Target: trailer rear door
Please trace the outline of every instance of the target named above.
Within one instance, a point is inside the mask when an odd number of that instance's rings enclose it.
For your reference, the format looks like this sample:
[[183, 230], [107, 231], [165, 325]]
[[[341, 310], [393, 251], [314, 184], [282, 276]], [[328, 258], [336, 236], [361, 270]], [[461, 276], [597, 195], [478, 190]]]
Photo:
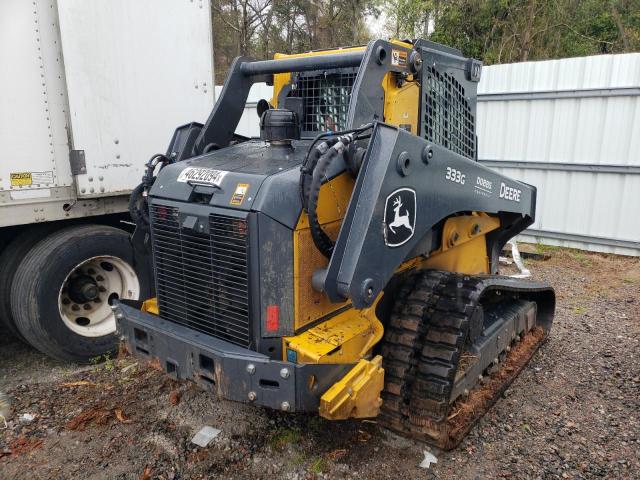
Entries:
[[164, 153], [175, 128], [188, 122], [205, 120], [213, 105], [213, 65], [210, 6], [207, 0], [176, 1], [172, 0], [57, 0], [69, 106], [73, 165], [78, 197], [114, 195], [129, 191], [140, 181], [145, 161], [155, 153]]
[[56, 11], [41, 2], [29, 2], [22, 0], [0, 0], [0, 142], [2, 149], [0, 164], [0, 226], [27, 222], [45, 217], [40, 210], [29, 207], [19, 212], [15, 205], [48, 202], [54, 200], [67, 201], [73, 180], [69, 170], [69, 156], [66, 126], [66, 91], [62, 66]]

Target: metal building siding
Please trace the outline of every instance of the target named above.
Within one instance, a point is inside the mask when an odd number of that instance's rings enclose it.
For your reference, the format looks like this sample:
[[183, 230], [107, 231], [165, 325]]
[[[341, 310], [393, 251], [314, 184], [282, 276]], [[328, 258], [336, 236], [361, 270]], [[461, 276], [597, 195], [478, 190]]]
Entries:
[[479, 159], [507, 175], [538, 187], [538, 205], [536, 222], [522, 239], [600, 251], [640, 256], [640, 216], [637, 212], [640, 201], [640, 61], [640, 54], [622, 54], [503, 65], [485, 67], [479, 87], [478, 119]]

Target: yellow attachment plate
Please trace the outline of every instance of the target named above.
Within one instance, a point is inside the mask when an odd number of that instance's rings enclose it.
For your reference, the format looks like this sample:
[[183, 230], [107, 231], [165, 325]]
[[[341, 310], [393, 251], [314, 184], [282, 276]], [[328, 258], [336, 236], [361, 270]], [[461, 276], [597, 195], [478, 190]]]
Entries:
[[152, 314], [157, 315], [159, 315], [159, 311], [156, 297], [154, 297], [144, 301], [141, 308], [141, 311]]
[[384, 371], [382, 367], [382, 358], [380, 354], [370, 361], [361, 359], [356, 366], [324, 393], [320, 401], [319, 413], [322, 417], [332, 420], [340, 420], [350, 418], [370, 418], [378, 415], [382, 401], [380, 393], [384, 385]]
[[350, 308], [319, 324], [293, 337], [284, 337], [284, 353], [288, 349], [297, 351], [297, 363], [351, 363], [359, 360], [368, 353], [375, 344], [379, 342], [383, 334], [383, 327], [375, 314], [376, 301], [373, 306], [362, 310], [357, 310]]

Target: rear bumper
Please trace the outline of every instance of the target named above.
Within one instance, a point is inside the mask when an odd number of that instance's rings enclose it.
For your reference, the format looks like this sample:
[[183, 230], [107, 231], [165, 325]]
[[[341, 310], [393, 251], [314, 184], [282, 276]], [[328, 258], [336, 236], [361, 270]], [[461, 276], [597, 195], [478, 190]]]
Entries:
[[168, 321], [118, 302], [115, 308], [118, 330], [130, 353], [160, 368], [177, 380], [192, 380], [205, 389], [215, 393], [222, 398], [294, 412], [318, 411], [321, 395], [353, 368], [354, 364], [302, 364], [273, 360], [261, 353], [246, 349]]

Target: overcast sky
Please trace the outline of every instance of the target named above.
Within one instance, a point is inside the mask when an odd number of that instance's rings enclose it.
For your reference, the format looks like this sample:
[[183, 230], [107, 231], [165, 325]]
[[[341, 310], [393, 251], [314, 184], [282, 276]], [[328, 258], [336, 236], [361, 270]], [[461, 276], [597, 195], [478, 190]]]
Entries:
[[387, 19], [386, 14], [383, 10], [378, 18], [376, 18], [372, 15], [368, 16], [368, 24], [371, 31], [374, 37], [379, 38], [386, 38], [390, 35], [385, 27], [385, 24]]

